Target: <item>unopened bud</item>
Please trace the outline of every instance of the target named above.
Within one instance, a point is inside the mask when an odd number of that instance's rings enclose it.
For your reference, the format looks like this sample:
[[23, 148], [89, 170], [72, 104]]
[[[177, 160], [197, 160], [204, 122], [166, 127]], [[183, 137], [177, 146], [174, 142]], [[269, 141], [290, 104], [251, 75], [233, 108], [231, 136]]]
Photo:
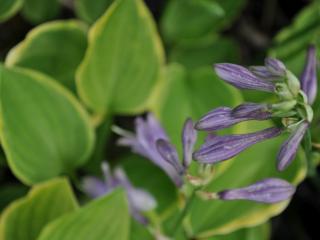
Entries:
[[300, 87], [300, 81], [298, 79], [291, 71], [287, 70], [286, 72], [287, 80], [288, 87], [290, 91], [295, 97], [299, 94], [300, 89], [301, 85]]

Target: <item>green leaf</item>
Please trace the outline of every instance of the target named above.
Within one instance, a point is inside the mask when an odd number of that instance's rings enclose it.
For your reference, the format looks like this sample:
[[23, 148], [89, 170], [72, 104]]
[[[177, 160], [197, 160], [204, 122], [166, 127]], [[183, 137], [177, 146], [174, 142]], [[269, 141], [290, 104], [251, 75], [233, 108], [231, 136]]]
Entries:
[[241, 229], [229, 234], [225, 235], [219, 235], [212, 238], [206, 239], [209, 240], [257, 240], [269, 240], [270, 238], [270, 225], [267, 223], [260, 225], [254, 227]]
[[232, 22], [240, 13], [247, 1], [245, 0], [236, 0], [238, 1], [230, 0], [170, 0], [165, 10], [161, 22], [161, 29], [165, 39], [169, 43], [176, 43], [192, 39], [198, 39], [207, 36], [229, 26]]
[[236, 0], [238, 1], [230, 0], [215, 0], [216, 3], [220, 5], [225, 13], [224, 17], [223, 18], [217, 19], [217, 21], [212, 23], [212, 25], [215, 31], [222, 30], [228, 27], [232, 24], [234, 20], [238, 17], [246, 5], [248, 1], [246, 0]]
[[22, 7], [23, 1], [24, 0], [1, 0], [0, 5], [0, 22], [3, 22], [7, 20], [17, 13], [20, 9]]
[[54, 18], [59, 14], [60, 10], [60, 5], [59, 0], [24, 0], [24, 4], [22, 10], [22, 14], [26, 19], [32, 23], [37, 24]]
[[153, 240], [154, 238], [148, 230], [147, 227], [141, 224], [136, 221], [132, 221], [131, 223], [130, 236], [130, 240]]
[[62, 20], [43, 24], [30, 31], [25, 39], [10, 51], [6, 59], [6, 66], [19, 66], [34, 69], [47, 74], [53, 77], [70, 89], [75, 90], [75, 72], [83, 57], [87, 46], [86, 31], [86, 26], [81, 23], [81, 22], [73, 20]]
[[208, 0], [171, 0], [168, 4], [163, 15], [161, 23], [161, 28], [165, 38], [169, 42], [175, 42], [182, 39], [195, 38], [201, 37], [211, 32], [215, 21], [216, 21], [224, 16], [224, 12], [220, 5], [216, 1]]
[[26, 197], [20, 199], [14, 202], [7, 208], [6, 208], [1, 217], [0, 226], [0, 239], [5, 240], [33, 240], [37, 238], [41, 230], [45, 225], [63, 215], [75, 211], [78, 207], [77, 203], [74, 196], [71, 188], [67, 180], [63, 178], [59, 178], [34, 186]]
[[117, 0], [95, 24], [90, 31], [89, 38], [89, 46], [84, 59], [77, 72], [77, 85], [79, 94], [83, 101], [93, 110], [102, 116], [108, 111], [113, 111], [117, 113], [133, 113], [144, 108], [155, 84], [159, 79], [164, 60], [162, 47], [152, 18], [148, 10], [142, 0]]
[[[278, 177], [286, 179], [290, 182], [297, 184], [303, 180], [306, 174], [306, 165], [304, 157], [300, 155], [286, 171], [279, 173], [276, 169], [276, 155], [282, 143], [286, 138], [283, 136], [256, 145], [245, 151], [232, 160], [228, 170], [215, 178], [206, 190], [211, 191], [220, 191], [226, 189], [235, 188], [248, 185], [268, 177]], [[190, 220], [194, 234], [199, 237], [207, 237], [219, 234], [226, 234], [241, 228], [259, 224], [278, 214], [284, 210], [288, 203], [288, 201], [275, 204], [264, 204], [247, 201], [222, 201], [216, 200], [208, 201], [204, 201], [198, 198], [191, 210], [190, 215]], [[260, 129], [266, 128], [267, 124], [257, 123], [250, 124], [250, 132]]]
[[82, 240], [125, 240], [129, 239], [130, 220], [129, 215], [129, 211], [125, 192], [119, 189], [112, 193], [93, 201], [78, 211], [67, 215], [47, 225], [42, 232], [38, 240], [75, 240], [73, 239]]
[[79, 17], [81, 19], [89, 23], [93, 23], [94, 22], [101, 16], [102, 16], [105, 11], [110, 5], [113, 1], [114, 0], [95, 0], [94, 4], [93, 5], [91, 0], [76, 0], [75, 3], [75, 9], [76, 13]]
[[[315, 2], [302, 10], [295, 18], [294, 22], [289, 26], [280, 31], [277, 35], [274, 40], [274, 46], [271, 48], [270, 53], [271, 55], [280, 59], [284, 61], [287, 67], [296, 74], [300, 75], [303, 68], [307, 48], [310, 43], [315, 43], [319, 48], [320, 44], [320, 39], [319, 35], [320, 31], [320, 6], [319, 2]], [[318, 52], [318, 56], [320, 56], [319, 51]]]
[[0, 99], [1, 141], [11, 169], [18, 178], [25, 183], [32, 184], [49, 179], [63, 173], [67, 173], [86, 162], [92, 149], [94, 138], [93, 130], [86, 112], [77, 101], [73, 95], [62, 87], [52, 79], [35, 71], [27, 70], [16, 68], [8, 69], [0, 66]]
[[206, 38], [200, 41], [193, 41], [190, 43], [181, 43], [176, 46], [171, 50], [169, 58], [170, 62], [177, 62], [183, 65], [187, 68], [190, 69], [205, 66], [212, 66], [212, 64], [222, 62], [231, 62], [235, 63], [239, 61], [240, 53], [239, 48], [234, 41], [228, 38], [215, 36], [216, 37], [212, 37]]

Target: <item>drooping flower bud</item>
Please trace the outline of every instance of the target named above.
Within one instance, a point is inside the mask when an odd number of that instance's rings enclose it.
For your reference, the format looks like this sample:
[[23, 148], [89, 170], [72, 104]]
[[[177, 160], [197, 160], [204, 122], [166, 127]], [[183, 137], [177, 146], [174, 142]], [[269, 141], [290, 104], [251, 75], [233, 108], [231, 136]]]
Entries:
[[272, 127], [264, 130], [252, 133], [246, 134], [235, 135], [217, 136], [211, 136], [209, 140], [198, 150], [194, 154], [194, 159], [202, 163], [212, 164], [229, 159], [235, 156], [249, 147], [259, 142], [272, 138], [276, 137], [281, 134], [282, 130], [276, 127]]
[[247, 69], [241, 66], [234, 64], [223, 63], [219, 64], [215, 64], [214, 68], [218, 76], [225, 81], [230, 84], [238, 88], [242, 89], [261, 90], [259, 91], [273, 92], [275, 87], [273, 83], [268, 81], [265, 81], [259, 78], [252, 73]]
[[308, 97], [308, 103], [311, 104], [314, 102], [317, 94], [317, 66], [316, 53], [316, 49], [314, 45], [310, 45], [308, 49], [306, 63], [301, 77], [301, 81], [302, 89], [306, 94]]
[[282, 171], [287, 168], [290, 163], [292, 162], [295, 157], [298, 150], [298, 148], [309, 126], [308, 122], [304, 121], [298, 125], [296, 129], [282, 145], [278, 154], [278, 163], [277, 167], [279, 171]]
[[242, 188], [227, 190], [217, 193], [218, 197], [222, 200], [248, 200], [265, 203], [276, 203], [282, 201], [287, 200], [293, 195], [295, 191], [295, 187], [286, 181], [281, 179], [275, 178], [268, 178], [261, 181], [255, 183], [246, 187]]
[[213, 131], [223, 129], [244, 121], [253, 120], [265, 120], [271, 117], [271, 113], [268, 105], [264, 104], [249, 103], [245, 103], [240, 105], [234, 109], [227, 107], [220, 107], [213, 110], [204, 116], [196, 123], [195, 128], [199, 130]]
[[194, 128], [194, 125], [192, 120], [191, 119], [187, 119], [185, 122], [182, 133], [182, 137], [183, 153], [183, 165], [186, 169], [189, 166], [192, 160], [192, 154], [193, 150], [197, 137], [197, 132]]

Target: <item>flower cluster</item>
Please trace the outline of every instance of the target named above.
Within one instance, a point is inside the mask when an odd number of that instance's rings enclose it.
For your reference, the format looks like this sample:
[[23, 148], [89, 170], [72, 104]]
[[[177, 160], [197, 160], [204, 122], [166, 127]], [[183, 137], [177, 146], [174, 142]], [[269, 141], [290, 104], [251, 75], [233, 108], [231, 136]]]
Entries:
[[209, 112], [198, 121], [195, 126], [197, 130], [214, 131], [226, 128], [243, 121], [254, 120], [260, 121], [275, 118], [281, 118], [283, 125], [282, 127], [274, 127], [262, 130], [254, 133], [223, 136], [217, 136], [213, 134], [194, 154], [194, 158], [200, 162], [210, 164], [229, 159], [233, 157], [252, 145], [265, 140], [276, 137], [286, 131], [290, 132], [290, 136], [282, 145], [277, 157], [278, 161], [277, 168], [281, 171], [285, 169], [292, 161], [295, 157], [300, 143], [309, 127], [313, 117], [313, 112], [311, 106], [316, 97], [317, 82], [316, 69], [316, 54], [314, 46], [310, 46], [308, 50], [307, 59], [300, 81], [285, 66], [281, 61], [273, 58], [266, 58], [265, 62], [265, 66], [253, 66], [248, 69], [238, 65], [225, 63], [215, 65], [215, 70], [218, 76], [226, 82], [240, 89], [252, 89], [274, 93], [277, 97], [279, 101], [273, 104], [265, 103], [261, 104], [255, 103], [245, 103], [232, 109], [227, 107], [220, 107]]
[[[159, 123], [150, 112], [145, 120], [139, 117], [136, 120], [135, 128], [136, 134], [134, 134], [118, 128], [113, 129], [123, 137], [118, 140], [118, 145], [131, 147], [132, 151], [145, 157], [164, 170], [176, 185], [179, 187], [183, 186], [185, 179], [188, 179], [191, 184], [196, 185], [195, 182], [205, 183], [196, 177], [187, 174], [188, 168], [192, 159], [192, 153], [196, 138], [196, 132], [191, 119], [186, 120], [182, 133], [183, 157], [182, 163], [180, 162], [176, 148], [170, 143], [166, 133]], [[269, 203], [273, 203], [285, 200], [292, 196], [295, 191], [295, 187], [283, 180], [275, 178], [269, 178], [255, 183], [249, 186], [243, 188], [226, 190], [216, 193], [211, 193], [199, 191], [198, 195], [207, 200], [215, 198], [215, 199], [228, 200], [245, 199], [260, 202]], [[210, 134], [202, 147], [209, 146], [214, 142], [219, 142], [220, 146], [239, 141], [236, 135], [222, 137]], [[271, 128], [266, 130], [257, 137], [253, 134], [247, 136], [248, 141], [258, 141], [258, 139], [264, 139], [268, 136], [272, 137], [277, 134], [280, 134], [280, 130], [276, 128]], [[221, 159], [226, 157], [224, 151], [220, 151], [215, 158]], [[241, 144], [239, 144], [240, 148], [246, 141]]]
[[95, 177], [88, 177], [84, 178], [83, 183], [83, 191], [92, 198], [96, 198], [112, 192], [115, 188], [120, 187], [124, 188], [126, 191], [131, 214], [137, 221], [143, 224], [147, 224], [148, 222], [146, 218], [141, 213], [147, 211], [154, 209], [156, 206], [156, 200], [147, 192], [139, 188], [135, 188], [130, 182], [122, 168], [116, 168], [112, 174], [109, 166], [105, 161], [102, 165], [103, 175], [104, 179], [102, 180]]

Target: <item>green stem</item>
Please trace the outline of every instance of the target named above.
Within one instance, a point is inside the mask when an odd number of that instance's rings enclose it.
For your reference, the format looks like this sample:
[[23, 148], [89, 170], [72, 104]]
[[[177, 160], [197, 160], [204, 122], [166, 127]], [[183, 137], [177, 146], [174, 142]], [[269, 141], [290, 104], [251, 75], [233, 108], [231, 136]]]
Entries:
[[184, 220], [190, 209], [196, 197], [196, 192], [198, 189], [199, 188], [195, 188], [192, 192], [185, 205], [185, 206], [179, 216], [174, 225], [174, 228], [172, 230], [172, 236], [175, 236], [181, 228], [182, 225]]

